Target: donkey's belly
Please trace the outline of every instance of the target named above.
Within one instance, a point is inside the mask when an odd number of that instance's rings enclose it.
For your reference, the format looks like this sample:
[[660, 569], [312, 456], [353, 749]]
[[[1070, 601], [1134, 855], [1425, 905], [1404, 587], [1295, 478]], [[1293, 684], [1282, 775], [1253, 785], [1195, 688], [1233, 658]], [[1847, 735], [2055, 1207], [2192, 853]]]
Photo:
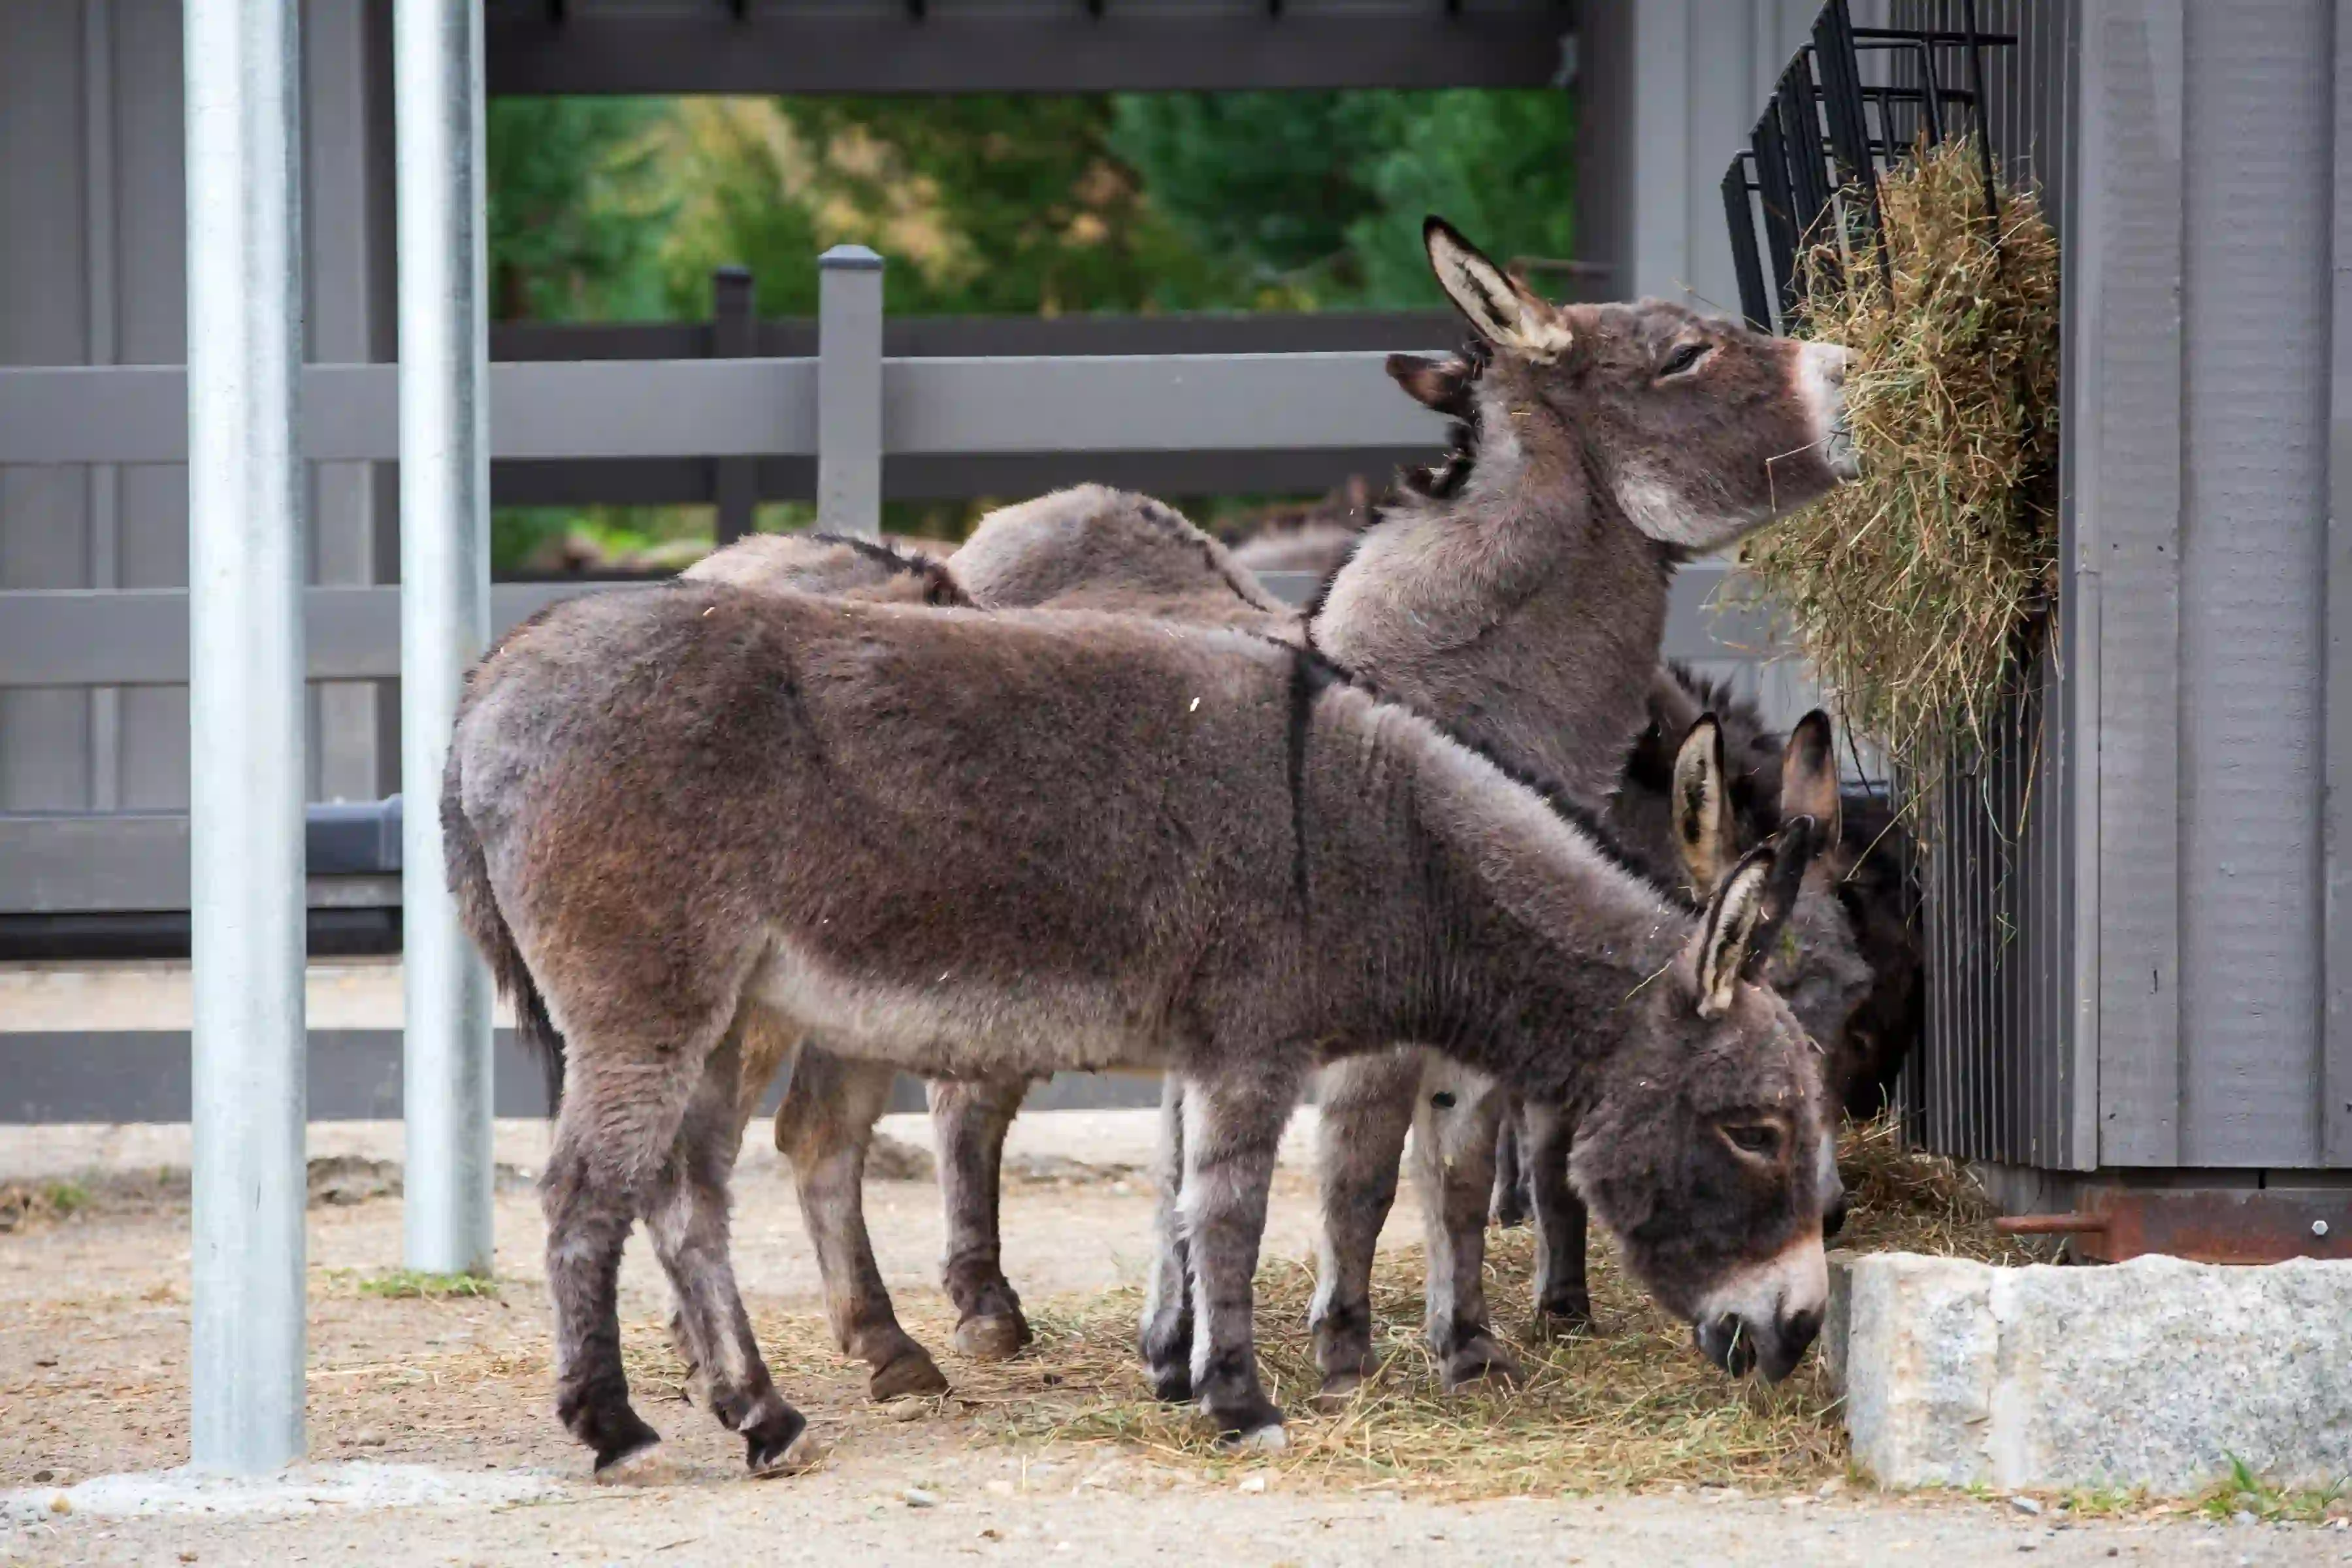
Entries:
[[950, 969], [919, 979], [868, 972], [779, 936], [748, 987], [751, 995], [811, 1030], [835, 1054], [884, 1061], [929, 1077], [970, 1077], [1162, 1065], [1168, 1052], [1164, 1036], [1143, 1022], [1149, 1010], [1108, 987], [1052, 979], [961, 976]]

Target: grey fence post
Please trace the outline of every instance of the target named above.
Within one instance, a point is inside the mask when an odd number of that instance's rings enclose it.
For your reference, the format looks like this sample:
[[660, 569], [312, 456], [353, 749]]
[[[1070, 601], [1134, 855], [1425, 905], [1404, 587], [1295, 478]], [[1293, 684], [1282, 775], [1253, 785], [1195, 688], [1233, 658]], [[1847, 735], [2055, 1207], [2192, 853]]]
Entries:
[[193, 960], [192, 1461], [199, 1469], [265, 1473], [299, 1458], [305, 1445], [305, 704], [301, 563], [304, 479], [297, 424], [302, 348], [297, 7], [268, 0], [189, 0], [184, 13], [187, 283], [192, 952]]
[[404, 1256], [408, 1268], [432, 1272], [488, 1274], [492, 1262], [491, 1013], [488, 973], [461, 928], [446, 880], [438, 806], [443, 770], [464, 673], [486, 647], [488, 631], [488, 455], [481, 11], [479, 0], [399, 0], [394, 7], [399, 387], [404, 1016]]
[[[730, 265], [713, 270], [713, 358], [744, 358], [757, 355], [754, 279], [748, 268]], [[714, 463], [715, 542], [723, 548], [755, 530], [758, 460], [754, 458], [728, 458]]]
[[820, 258], [818, 403], [818, 527], [828, 531], [880, 537], [882, 432], [883, 259], [863, 246], [845, 245], [832, 247]]

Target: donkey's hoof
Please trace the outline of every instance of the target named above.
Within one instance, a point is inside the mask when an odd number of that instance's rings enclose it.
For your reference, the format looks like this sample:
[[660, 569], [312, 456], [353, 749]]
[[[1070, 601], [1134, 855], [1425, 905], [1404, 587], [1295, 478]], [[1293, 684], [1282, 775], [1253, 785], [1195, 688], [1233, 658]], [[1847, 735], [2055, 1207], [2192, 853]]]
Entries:
[[1595, 1324], [1589, 1294], [1580, 1291], [1537, 1303], [1532, 1330], [1538, 1338], [1549, 1339], [1591, 1333]]
[[1176, 1404], [1189, 1403], [1193, 1397], [1191, 1370], [1188, 1363], [1147, 1363], [1146, 1372], [1155, 1398], [1162, 1402]]
[[1230, 1431], [1220, 1434], [1214, 1445], [1220, 1453], [1237, 1456], [1278, 1454], [1287, 1449], [1289, 1442], [1286, 1427], [1278, 1420], [1244, 1431]]
[[1444, 1389], [1450, 1393], [1481, 1383], [1512, 1385], [1522, 1380], [1523, 1373], [1516, 1359], [1488, 1335], [1475, 1335], [1445, 1358], [1442, 1377]]
[[796, 1411], [789, 1411], [763, 1425], [761, 1429], [746, 1434], [747, 1467], [753, 1479], [797, 1474], [814, 1466], [825, 1456], [826, 1448]]
[[1515, 1229], [1528, 1225], [1530, 1217], [1530, 1208], [1524, 1199], [1517, 1196], [1496, 1201], [1492, 1207], [1489, 1219], [1493, 1225], [1502, 1229]]
[[646, 1440], [633, 1447], [597, 1455], [593, 1477], [598, 1484], [643, 1486], [674, 1479], [677, 1470], [662, 1441], [649, 1431]]
[[1334, 1414], [1345, 1408], [1354, 1398], [1365, 1380], [1361, 1372], [1349, 1370], [1328, 1373], [1310, 1403], [1317, 1411], [1325, 1414]]
[[887, 1402], [910, 1395], [933, 1394], [946, 1392], [950, 1384], [929, 1353], [910, 1342], [872, 1372], [869, 1380], [869, 1396], [878, 1402]]
[[1013, 1359], [1031, 1341], [1032, 1333], [1022, 1314], [1016, 1310], [1010, 1313], [976, 1314], [963, 1318], [953, 1331], [952, 1343], [958, 1352], [980, 1361], [995, 1362]]

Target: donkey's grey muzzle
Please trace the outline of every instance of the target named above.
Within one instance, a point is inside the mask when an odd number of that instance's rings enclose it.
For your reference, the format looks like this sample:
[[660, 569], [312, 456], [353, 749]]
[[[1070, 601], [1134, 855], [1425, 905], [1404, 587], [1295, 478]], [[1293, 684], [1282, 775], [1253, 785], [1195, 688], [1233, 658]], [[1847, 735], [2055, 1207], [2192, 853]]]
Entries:
[[1751, 1323], [1739, 1314], [1727, 1313], [1695, 1325], [1693, 1337], [1700, 1351], [1720, 1368], [1737, 1379], [1760, 1366], [1767, 1380], [1775, 1384], [1791, 1373], [1822, 1329], [1822, 1314], [1818, 1309], [1808, 1308], [1759, 1323]]

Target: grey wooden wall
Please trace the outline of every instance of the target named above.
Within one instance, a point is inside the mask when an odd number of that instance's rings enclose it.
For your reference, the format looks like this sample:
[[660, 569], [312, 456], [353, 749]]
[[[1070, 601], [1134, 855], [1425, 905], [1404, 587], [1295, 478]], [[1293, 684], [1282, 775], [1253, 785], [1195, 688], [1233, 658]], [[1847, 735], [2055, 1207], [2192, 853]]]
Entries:
[[[0, 0], [0, 365], [182, 363], [184, 342], [180, 6], [173, 0]], [[390, 358], [388, 96], [383, 6], [358, 0], [305, 0], [303, 19], [309, 162], [305, 183], [311, 360], [350, 362]], [[186, 570], [184, 471], [177, 465], [0, 468], [0, 589], [183, 586]], [[172, 808], [186, 805], [185, 689], [0, 690], [0, 811]], [[310, 574], [316, 584], [371, 584], [396, 556], [389, 491], [373, 464], [320, 464], [313, 468]], [[372, 684], [337, 683], [312, 692], [311, 793], [315, 799], [373, 798], [384, 792], [394, 758], [383, 734], [390, 708]]]
[[[1983, 981], [1931, 1020], [1928, 1138], [1951, 1152], [2045, 1168], [2283, 1172], [2352, 1165], [2352, 933], [2346, 922], [2343, 806], [2352, 771], [2352, 568], [2340, 520], [2352, 493], [2352, 26], [2332, 0], [1987, 0], [1983, 20], [2023, 33], [2022, 58], [1995, 111], [2000, 132], [2053, 192], [2065, 245], [2063, 576], [2059, 644], [2045, 674], [2048, 724], [1971, 779], [2024, 830], [1956, 836], [1930, 871], [1937, 960], [1978, 963]], [[1939, 0], [1898, 10], [1956, 20], [1958, 5]]]

